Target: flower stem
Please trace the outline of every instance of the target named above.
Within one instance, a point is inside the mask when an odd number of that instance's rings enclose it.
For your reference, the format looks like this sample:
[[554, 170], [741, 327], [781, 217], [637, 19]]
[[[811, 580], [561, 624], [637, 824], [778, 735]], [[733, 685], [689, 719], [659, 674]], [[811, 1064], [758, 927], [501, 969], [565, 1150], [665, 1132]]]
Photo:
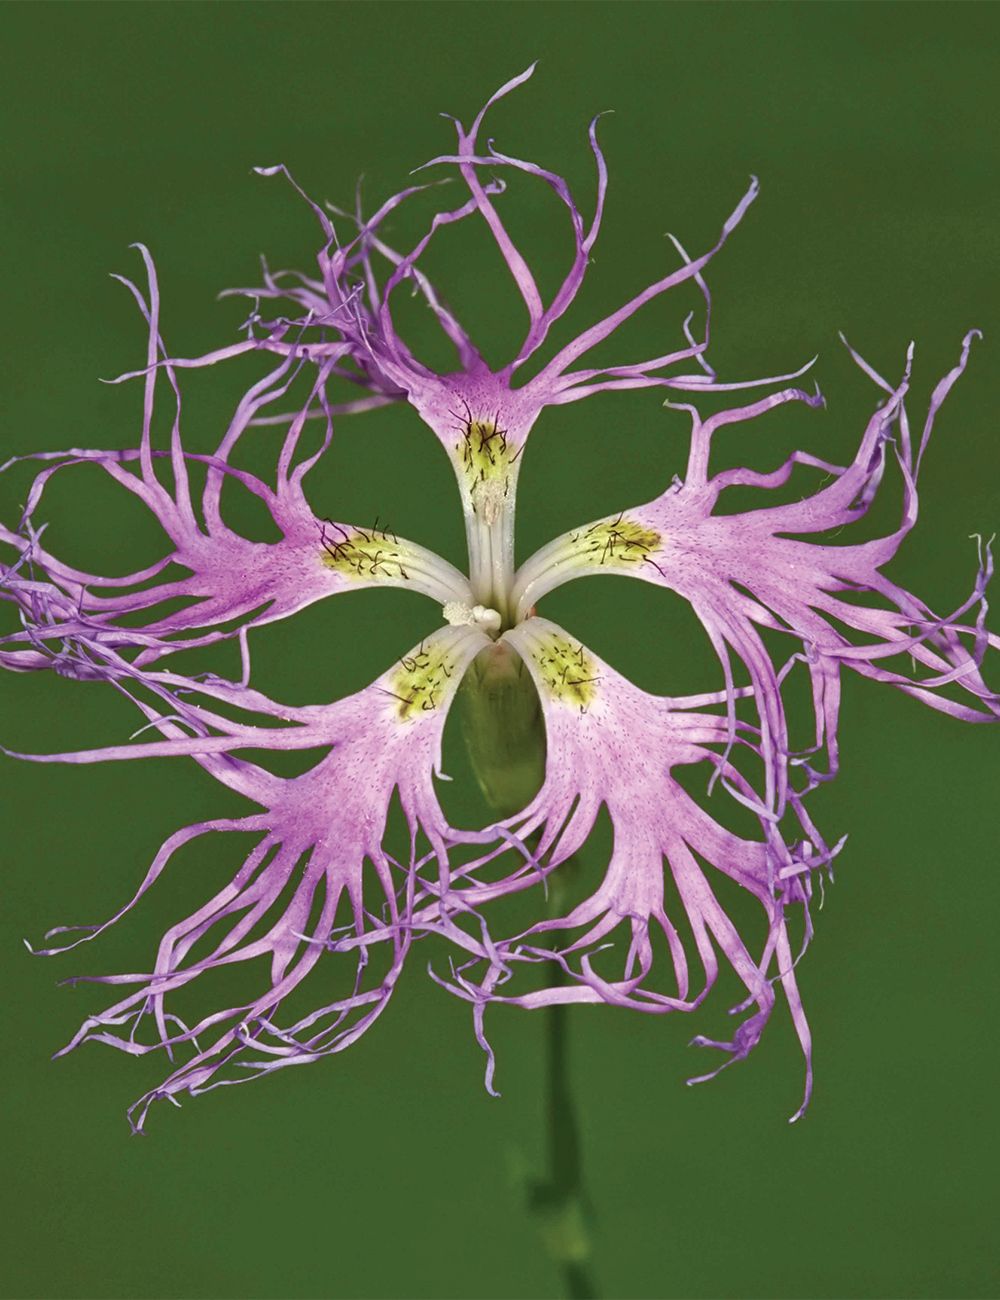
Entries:
[[[590, 1228], [591, 1211], [584, 1183], [582, 1153], [578, 1124], [569, 1078], [569, 1005], [555, 1004], [545, 1008], [546, 1072], [546, 1118], [549, 1176], [529, 1183], [529, 1207], [538, 1220], [538, 1227], [549, 1254], [560, 1268], [566, 1300], [596, 1300], [598, 1292], [592, 1269], [587, 1264], [591, 1251]], [[549, 911], [558, 911], [564, 891], [556, 881], [550, 877]], [[549, 987], [559, 987], [567, 981], [562, 968], [555, 964]], [[560, 866], [559, 871], [572, 873], [577, 866], [575, 855]]]

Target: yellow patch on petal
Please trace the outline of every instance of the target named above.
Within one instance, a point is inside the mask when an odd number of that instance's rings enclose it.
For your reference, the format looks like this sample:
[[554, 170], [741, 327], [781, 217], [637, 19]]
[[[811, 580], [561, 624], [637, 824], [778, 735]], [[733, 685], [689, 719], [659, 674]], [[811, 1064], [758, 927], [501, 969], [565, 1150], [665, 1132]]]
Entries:
[[383, 677], [383, 690], [395, 700], [394, 713], [399, 722], [412, 722], [433, 712], [449, 698], [453, 686], [458, 662], [455, 654], [447, 648], [432, 645], [426, 648], [422, 645], [418, 650], [400, 660], [398, 666]]
[[548, 632], [533, 638], [526, 647], [532, 658], [542, 680], [545, 692], [552, 698], [586, 712], [596, 697], [600, 677], [597, 663], [582, 645], [561, 634]]
[[652, 562], [652, 556], [665, 545], [665, 540], [659, 532], [622, 513], [614, 519], [600, 521], [567, 538], [567, 550], [574, 560], [596, 567], [612, 564], [621, 565], [640, 565], [645, 562]]
[[465, 482], [477, 514], [483, 515], [485, 523], [492, 524], [499, 514], [515, 473], [515, 464], [522, 449], [509, 443], [506, 431], [498, 427], [494, 420], [470, 420], [465, 424], [461, 436], [454, 445], [455, 462]]
[[406, 543], [400, 543], [392, 533], [375, 528], [368, 530], [326, 522], [322, 531], [320, 558], [322, 564], [349, 579], [366, 583], [393, 580], [408, 579], [407, 564], [413, 562], [414, 552]]

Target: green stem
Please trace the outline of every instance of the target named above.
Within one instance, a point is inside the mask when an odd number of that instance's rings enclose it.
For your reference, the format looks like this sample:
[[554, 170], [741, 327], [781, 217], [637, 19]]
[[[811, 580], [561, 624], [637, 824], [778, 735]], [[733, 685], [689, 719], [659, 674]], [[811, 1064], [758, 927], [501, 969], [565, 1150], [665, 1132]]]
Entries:
[[[529, 1206], [539, 1221], [539, 1229], [548, 1250], [561, 1271], [566, 1300], [596, 1300], [598, 1292], [593, 1273], [587, 1262], [591, 1252], [589, 1228], [589, 1204], [584, 1183], [581, 1141], [570, 1083], [569, 1041], [570, 1007], [565, 1004], [553, 1004], [545, 1009], [546, 1067], [546, 1119], [549, 1175], [543, 1180], [535, 1180], [529, 1187]], [[549, 910], [553, 914], [559, 910], [563, 890], [552, 878]], [[559, 987], [567, 982], [562, 967], [555, 965], [549, 987]], [[572, 871], [576, 864], [572, 858], [558, 868], [560, 872]]]

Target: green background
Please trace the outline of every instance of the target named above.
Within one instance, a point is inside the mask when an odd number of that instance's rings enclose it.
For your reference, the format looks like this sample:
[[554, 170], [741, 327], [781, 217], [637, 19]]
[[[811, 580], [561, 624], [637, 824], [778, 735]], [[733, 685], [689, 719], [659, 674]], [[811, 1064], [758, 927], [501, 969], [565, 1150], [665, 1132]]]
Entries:
[[[537, 76], [492, 115], [497, 146], [567, 174], [589, 212], [593, 181], [584, 128], [598, 110], [612, 181], [605, 229], [571, 323], [579, 329], [672, 266], [664, 229], [700, 252], [756, 172], [763, 194], [714, 266], [716, 367], [727, 377], [782, 373], [816, 354], [828, 411], [787, 410], [728, 434], [719, 461], [771, 468], [796, 444], [836, 461], [850, 456], [876, 394], [836, 341], [838, 329], [891, 378], [915, 338], [914, 421], [972, 325], [986, 333], [940, 419], [922, 483], [921, 523], [890, 571], [941, 610], [958, 605], [974, 575], [974, 534], [1000, 526], [996, 437], [998, 302], [996, 5], [326, 4], [103, 4], [7, 5], [0, 14], [3, 176], [3, 452], [135, 443], [141, 394], [96, 381], [141, 364], [145, 345], [135, 305], [106, 272], [139, 272], [130, 241], [145, 240], [158, 260], [168, 347], [186, 356], [230, 340], [246, 312], [218, 290], [255, 281], [260, 250], [276, 265], [307, 268], [317, 245], [310, 214], [285, 185], [253, 176], [251, 166], [285, 161], [312, 196], [347, 204], [361, 172], [372, 204], [404, 185], [410, 168], [452, 145], [444, 110], [468, 122], [491, 91], [538, 57]], [[147, 1140], [130, 1139], [122, 1111], [164, 1068], [96, 1046], [48, 1062], [102, 991], [53, 987], [68, 974], [144, 968], [160, 931], [206, 896], [205, 879], [235, 863], [185, 857], [125, 925], [70, 957], [32, 960], [20, 943], [53, 925], [104, 919], [129, 895], [164, 836], [183, 824], [241, 808], [193, 765], [154, 763], [67, 769], [2, 762], [4, 1106], [3, 1294], [29, 1297], [556, 1296], [559, 1284], [509, 1170], [542, 1163], [542, 1018], [507, 1008], [491, 1015], [502, 1100], [487, 1097], [467, 1007], [430, 984], [419, 952], [378, 1027], [342, 1058], [153, 1112]], [[816, 1044], [817, 1090], [806, 1120], [790, 1128], [803, 1068], [786, 1012], [778, 1011], [752, 1059], [696, 1090], [682, 1081], [705, 1065], [687, 1038], [722, 1033], [736, 988], [725, 983], [695, 1019], [582, 1009], [572, 1014], [573, 1070], [594, 1220], [594, 1268], [605, 1296], [995, 1296], [997, 828], [996, 733], [960, 724], [862, 679], [846, 682], [840, 780], [814, 807], [829, 836], [851, 832], [800, 976]], [[604, 396], [543, 415], [526, 452], [519, 508], [521, 557], [566, 527], [653, 496], [684, 463], [685, 421], [652, 392]], [[318, 513], [364, 523], [374, 517], [462, 563], [461, 521], [447, 463], [411, 410], [397, 407], [339, 422], [336, 445], [311, 485]], [[429, 606], [399, 592], [365, 592], [256, 635], [260, 685], [301, 703], [356, 691], [426, 632]], [[648, 689], [671, 693], [716, 687], [716, 666], [681, 604], [640, 582], [578, 582], [550, 597], [545, 611]], [[119, 741], [133, 720], [103, 689], [40, 677], [0, 679], [3, 744], [39, 751]], [[156, 531], [87, 470], [55, 483], [46, 509], [53, 549], [86, 565], [123, 570], [156, 553]], [[429, 267], [492, 360], [511, 354], [522, 313], [487, 241], [470, 227], [444, 235]], [[566, 221], [543, 185], [521, 184], [503, 201], [545, 288], [569, 257]], [[260, 360], [184, 377], [188, 445], [206, 448]], [[676, 335], [680, 305], [651, 308], [611, 350], [624, 361], [654, 354]], [[405, 244], [431, 210], [426, 204], [394, 222], [392, 236]], [[27, 479], [3, 476], [0, 504], [9, 521]], [[401, 318], [436, 357], [425, 317], [400, 305]]]

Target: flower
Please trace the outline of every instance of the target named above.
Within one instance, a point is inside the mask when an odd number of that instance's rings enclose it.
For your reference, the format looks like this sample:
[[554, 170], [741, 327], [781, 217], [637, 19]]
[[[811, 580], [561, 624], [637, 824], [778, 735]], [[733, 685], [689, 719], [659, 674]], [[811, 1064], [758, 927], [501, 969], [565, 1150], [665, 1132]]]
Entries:
[[[943, 619], [881, 573], [917, 519], [917, 475], [937, 411], [967, 363], [973, 332], [935, 394], [915, 453], [904, 408], [913, 349], [895, 386], [852, 356], [889, 397], [871, 418], [852, 464], [841, 468], [799, 451], [775, 471], [731, 470], [709, 476], [710, 443], [719, 430], [794, 400], [821, 406], [822, 397], [792, 387], [703, 420], [694, 406], [688, 472], [650, 502], [575, 528], [514, 569], [515, 492], [525, 438], [545, 407], [628, 386], [715, 391], [751, 386], [718, 382], [706, 359], [710, 297], [702, 272], [757, 193], [754, 181], [709, 252], [680, 266], [578, 337], [518, 388], [512, 380], [577, 294], [599, 226], [608, 174], [591, 124], [599, 196], [589, 229], [560, 176], [476, 143], [485, 110], [532, 75], [532, 68], [497, 91], [443, 164], [457, 166], [470, 200], [435, 217], [426, 236], [404, 257], [383, 244], [378, 226], [413, 190], [395, 196], [342, 247], [327, 213], [313, 204], [324, 230], [320, 280], [266, 274], [260, 297], [291, 299], [303, 314], [264, 323], [255, 309], [248, 340], [193, 360], [171, 358], [160, 335], [156, 268], [143, 246], [149, 296], [127, 280], [149, 326], [145, 368], [145, 408], [138, 448], [43, 453], [17, 529], [0, 528], [14, 561], [0, 569], [0, 593], [21, 615], [21, 629], [0, 639], [0, 666], [102, 681], [131, 700], [158, 737], [73, 753], [14, 755], [37, 762], [88, 762], [184, 755], [263, 811], [185, 826], [164, 843], [131, 901], [105, 924], [49, 931], [77, 936], [47, 956], [97, 937], [145, 895], [180, 848], [206, 833], [253, 832], [258, 838], [231, 882], [165, 933], [151, 971], [97, 979], [134, 990], [85, 1022], [63, 1052], [91, 1038], [139, 1055], [164, 1048], [175, 1069], [130, 1112], [140, 1132], [149, 1105], [334, 1054], [354, 1042], [384, 1010], [415, 937], [437, 933], [462, 955], [442, 984], [471, 1003], [492, 1089], [494, 1063], [484, 1028], [484, 1008], [498, 1000], [529, 1007], [586, 1000], [658, 1013], [698, 1008], [717, 978], [721, 953], [747, 990], [732, 1041], [693, 1040], [741, 1060], [758, 1042], [781, 983], [806, 1059], [805, 1109], [811, 1088], [810, 1037], [794, 969], [809, 938], [812, 874], [828, 868], [845, 841], [827, 844], [804, 802], [818, 783], [835, 777], [841, 663], [964, 720], [993, 720], [1000, 708], [979, 670], [994, 637], [985, 630], [989, 546], [967, 602]], [[445, 447], [455, 469], [468, 537], [469, 575], [395, 533], [316, 517], [303, 482], [332, 439], [334, 416], [405, 397]], [[370, 585], [411, 587], [438, 606], [424, 639], [357, 694], [324, 705], [285, 707], [253, 688], [249, 630], [332, 595]], [[658, 698], [638, 689], [535, 606], [559, 584], [610, 571], [671, 588], [692, 604], [721, 665], [721, 680], [700, 696]], [[79, 571], [47, 552], [36, 519], [50, 477], [80, 463], [96, 464], [153, 512], [172, 548], [157, 564], [116, 579]], [[528, 333], [516, 358], [492, 372], [417, 264], [438, 229], [477, 214], [485, 220], [528, 309]], [[546, 180], [570, 213], [576, 251], [571, 270], [548, 308], [493, 204], [503, 185], [479, 180], [479, 169], [507, 167]], [[244, 395], [213, 454], [192, 453], [181, 442], [178, 370], [251, 351], [277, 353], [277, 364]], [[688, 278], [702, 291], [708, 310], [701, 342], [684, 322], [686, 346], [644, 362], [600, 369], [571, 368], [647, 301]], [[456, 698], [464, 698], [471, 762], [496, 816], [477, 830], [450, 826], [436, 795], [444, 722]], [[416, 359], [392, 325], [390, 294], [404, 278], [414, 280], [457, 350], [462, 370], [438, 376]], [[269, 957], [270, 977], [263, 989], [187, 1022], [176, 1009], [178, 995], [205, 972]], [[857, 523], [873, 501], [892, 449], [904, 483], [903, 518], [895, 532], [863, 543], [804, 540]], [[601, 884], [583, 901], [564, 908], [559, 884], [605, 806], [614, 828], [614, 847]], [[798, 502], [724, 514], [718, 508], [726, 487], [779, 489], [799, 464], [832, 478]], [[227, 480], [260, 498], [281, 534], [275, 543], [248, 541], [225, 522], [220, 501]], [[236, 444], [252, 423], [288, 423], [271, 484], [231, 463]], [[168, 656], [237, 637], [243, 654], [240, 681], [170, 671]], [[781, 685], [800, 662], [810, 672], [815, 710], [814, 746], [794, 753]], [[759, 903], [767, 932], [759, 951], [740, 933], [711, 886], [714, 872], [733, 880]], [[348, 962], [321, 1006], [293, 1011], [301, 984], [328, 952]], [[498, 935], [494, 903], [527, 890], [542, 902], [540, 919], [513, 935]], [[713, 818], [680, 783], [675, 769], [701, 763], [724, 794]], [[278, 777], [251, 757], [255, 751], [323, 750], [300, 776]], [[168, 450], [153, 446], [154, 398], [164, 378], [177, 404]], [[395, 793], [409, 829], [408, 857], [390, 854], [385, 829]], [[338, 408], [326, 395], [330, 377], [351, 377], [370, 395]], [[304, 372], [309, 390], [292, 415], [268, 415]], [[311, 418], [326, 421], [320, 449], [301, 458], [302, 431]], [[518, 974], [541, 965], [555, 973], [547, 985], [516, 992]], [[789, 637], [786, 661], [773, 663], [759, 628]], [[694, 992], [680, 921], [688, 927], [704, 977]], [[657, 931], [671, 954], [666, 988], [652, 959]], [[930, 672], [923, 677], [882, 666], [903, 654]], [[603, 951], [621, 927], [629, 932], [623, 962]], [[788, 928], [793, 907], [806, 917], [798, 955]], [[685, 359], [702, 365], [701, 375], [659, 373]], [[380, 288], [371, 263], [376, 253], [393, 268]], [[751, 839], [725, 824], [750, 810]], [[197, 507], [188, 467], [206, 467]]]

